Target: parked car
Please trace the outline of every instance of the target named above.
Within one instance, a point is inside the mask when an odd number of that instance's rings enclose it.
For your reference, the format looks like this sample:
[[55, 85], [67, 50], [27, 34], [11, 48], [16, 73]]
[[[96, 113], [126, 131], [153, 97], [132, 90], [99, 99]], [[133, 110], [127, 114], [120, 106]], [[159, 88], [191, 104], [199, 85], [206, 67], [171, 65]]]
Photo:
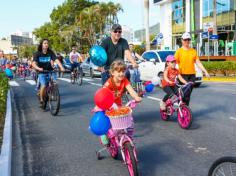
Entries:
[[[165, 68], [166, 58], [169, 55], [174, 55], [175, 53], [175, 51], [171, 50], [166, 51], [164, 50], [150, 50], [143, 53], [142, 56], [145, 61], [140, 63], [139, 64], [139, 68], [141, 76], [141, 80], [147, 81], [145, 80], [151, 80], [154, 76], [158, 76], [162, 78], [163, 78], [163, 73]], [[201, 70], [195, 64], [196, 74], [196, 81], [195, 79], [196, 86], [200, 86], [201, 82], [202, 84], [202, 79], [203, 75]]]
[[71, 68], [71, 66], [70, 59], [67, 57], [63, 59], [63, 63], [62, 64], [65, 69], [66, 72], [70, 72]]
[[86, 74], [90, 76], [92, 78], [96, 77], [94, 76], [99, 76], [99, 77], [101, 76], [101, 72], [98, 70], [98, 66], [94, 65], [91, 61], [89, 57], [85, 59], [81, 65], [81, 67], [83, 71], [84, 75]]

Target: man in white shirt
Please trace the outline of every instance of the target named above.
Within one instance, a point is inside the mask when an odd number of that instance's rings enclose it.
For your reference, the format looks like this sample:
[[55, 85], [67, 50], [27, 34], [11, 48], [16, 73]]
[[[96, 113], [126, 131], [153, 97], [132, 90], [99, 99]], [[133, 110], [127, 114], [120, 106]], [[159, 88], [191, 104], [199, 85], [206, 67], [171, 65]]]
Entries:
[[80, 66], [80, 62], [81, 64], [83, 60], [81, 55], [79, 55], [81, 54], [77, 52], [77, 48], [74, 44], [72, 47], [72, 51], [71, 51], [69, 56], [71, 64], [71, 73], [73, 73], [74, 69]]

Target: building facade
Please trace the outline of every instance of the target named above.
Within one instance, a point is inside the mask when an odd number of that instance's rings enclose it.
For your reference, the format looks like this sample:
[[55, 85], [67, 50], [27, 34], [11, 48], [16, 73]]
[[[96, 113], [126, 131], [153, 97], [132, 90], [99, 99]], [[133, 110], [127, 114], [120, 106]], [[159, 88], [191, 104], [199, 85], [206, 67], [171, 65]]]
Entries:
[[[231, 43], [236, 37], [235, 27], [236, 25], [236, 0], [160, 0], [154, 0], [154, 3], [160, 6], [161, 13], [162, 15], [160, 19], [160, 31], [164, 36], [162, 44], [162, 48], [167, 48], [178, 49], [181, 45], [181, 36], [183, 32], [190, 32], [192, 36], [192, 45], [197, 48], [199, 55], [220, 55], [231, 54], [226, 50], [228, 50], [227, 45]], [[211, 29], [216, 29], [212, 32], [217, 35], [218, 39], [214, 40], [208, 40], [209, 33], [207, 31]], [[207, 33], [207, 37], [203, 37], [203, 33]]]
[[33, 45], [33, 39], [26, 36], [11, 35], [11, 44], [15, 46], [26, 45]]

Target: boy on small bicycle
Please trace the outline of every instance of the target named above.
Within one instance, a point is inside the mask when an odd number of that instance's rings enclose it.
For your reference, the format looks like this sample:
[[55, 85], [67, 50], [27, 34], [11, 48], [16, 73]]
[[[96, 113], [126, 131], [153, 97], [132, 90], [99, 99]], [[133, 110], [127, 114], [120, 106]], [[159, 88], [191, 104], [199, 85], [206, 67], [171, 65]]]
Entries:
[[178, 86], [177, 88], [175, 81], [177, 77], [183, 84], [187, 84], [187, 83], [180, 74], [178, 69], [176, 67], [176, 60], [174, 56], [172, 55], [168, 55], [166, 59], [166, 67], [164, 71], [164, 78], [162, 81], [162, 86], [165, 93], [166, 91], [166, 94], [160, 103], [160, 109], [164, 111], [165, 109], [166, 111], [166, 103], [165, 103], [169, 97], [170, 97], [177, 94], [178, 90]]

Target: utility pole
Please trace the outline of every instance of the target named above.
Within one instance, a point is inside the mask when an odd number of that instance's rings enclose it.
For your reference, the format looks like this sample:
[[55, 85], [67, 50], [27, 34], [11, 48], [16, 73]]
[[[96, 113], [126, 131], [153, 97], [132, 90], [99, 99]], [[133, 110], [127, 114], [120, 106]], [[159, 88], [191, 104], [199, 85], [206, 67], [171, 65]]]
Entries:
[[145, 27], [146, 39], [146, 50], [150, 50], [150, 44], [149, 29], [149, 0], [144, 0], [144, 23]]
[[217, 0], [213, 0], [213, 24], [214, 22], [213, 26], [214, 24], [213, 29], [213, 34], [215, 34], [216, 36], [217, 32]]
[[[216, 35], [217, 35], [217, 0], [213, 0], [213, 34]], [[216, 40], [213, 40], [213, 44], [214, 54], [213, 55], [216, 53], [217, 56], [218, 54], [214, 51], [218, 51], [219, 50], [215, 47], [219, 47], [216, 45]]]

